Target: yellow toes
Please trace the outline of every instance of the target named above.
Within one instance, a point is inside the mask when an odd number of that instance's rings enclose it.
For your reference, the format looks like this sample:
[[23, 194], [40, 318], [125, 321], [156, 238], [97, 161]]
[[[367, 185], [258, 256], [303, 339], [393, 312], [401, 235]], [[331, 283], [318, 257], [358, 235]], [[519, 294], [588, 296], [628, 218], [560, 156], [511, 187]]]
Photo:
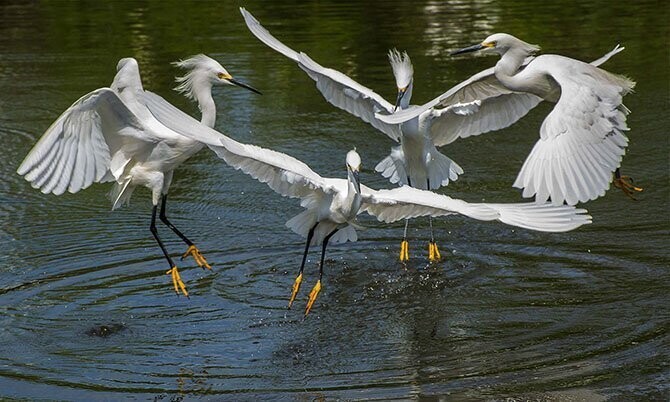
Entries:
[[292, 287], [292, 292], [288, 306], [289, 310], [290, 309], [295, 298], [297, 294], [301, 284], [303, 276], [301, 272], [296, 278]]
[[190, 255], [190, 256], [194, 256], [193, 257], [198, 266], [202, 268], [206, 268], [211, 270], [211, 266], [207, 262], [203, 255], [200, 252], [198, 248], [194, 245], [190, 245], [185, 253], [181, 257], [182, 260]]
[[429, 261], [432, 262], [436, 262], [440, 260], [441, 259], [441, 255], [435, 241], [430, 241], [429, 244]]
[[176, 266], [173, 266], [171, 269], [166, 272], [166, 274], [171, 275], [175, 291], [179, 296], [180, 292], [180, 291], [187, 297], [188, 297], [188, 293], [185, 286], [184, 282], [181, 279], [180, 275]]
[[309, 298], [305, 313], [306, 317], [309, 313], [321, 289], [321, 282], [319, 279], [311, 291], [309, 295]]
[[409, 260], [408, 247], [408, 241], [404, 239], [401, 242], [399, 259], [401, 262], [405, 262]]
[[637, 192], [641, 192], [645, 190], [640, 187], [635, 186], [632, 178], [628, 176], [621, 176], [619, 177], [615, 177], [613, 181], [613, 185], [623, 191], [625, 195], [635, 200], [634, 194]]

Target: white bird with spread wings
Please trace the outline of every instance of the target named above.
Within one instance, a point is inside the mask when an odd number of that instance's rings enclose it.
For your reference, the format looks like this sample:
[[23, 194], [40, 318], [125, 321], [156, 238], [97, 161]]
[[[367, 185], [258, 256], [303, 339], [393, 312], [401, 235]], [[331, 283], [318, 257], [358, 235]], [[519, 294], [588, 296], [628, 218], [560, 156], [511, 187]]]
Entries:
[[488, 53], [498, 54], [502, 57], [495, 67], [484, 70], [426, 104], [390, 115], [378, 114], [379, 119], [390, 124], [402, 124], [434, 109], [458, 102], [465, 102], [475, 99], [483, 100], [479, 112], [475, 115], [450, 124], [454, 130], [444, 138], [448, 143], [459, 137], [480, 134], [491, 130], [505, 127], [524, 115], [533, 106], [544, 100], [557, 103], [540, 128], [540, 137], [518, 174], [514, 187], [522, 188], [524, 197], [535, 197], [536, 201], [543, 202], [549, 199], [556, 204], [585, 202], [603, 196], [615, 172], [614, 184], [630, 196], [641, 189], [633, 185], [630, 178], [620, 175], [619, 168], [628, 140], [623, 132], [628, 130], [625, 119], [629, 111], [622, 103], [622, 97], [633, 90], [634, 82], [624, 77], [612, 74], [597, 67], [624, 48], [616, 46], [612, 51], [590, 64], [562, 56], [554, 55], [531, 56], [540, 49], [507, 34], [495, 34], [476, 45], [453, 52], [457, 54], [479, 50]]
[[300, 199], [305, 211], [290, 219], [285, 225], [307, 239], [299, 273], [293, 285], [289, 306], [293, 303], [302, 281], [305, 264], [310, 245], [322, 245], [319, 279], [310, 292], [305, 313], [309, 313], [322, 286], [323, 264], [326, 248], [329, 243], [340, 243], [357, 240], [357, 215], [366, 212], [381, 221], [388, 222], [423, 216], [435, 217], [458, 214], [485, 221], [498, 220], [507, 224], [531, 230], [550, 232], [562, 232], [572, 230], [591, 221], [585, 210], [569, 206], [555, 206], [548, 203], [541, 205], [532, 202], [511, 204], [471, 203], [435, 193], [406, 186], [390, 190], [374, 190], [361, 184], [359, 177], [361, 159], [356, 151], [350, 151], [346, 157], [347, 179], [324, 178], [313, 171], [308, 165], [286, 154], [252, 145], [240, 143], [203, 125], [148, 90], [143, 95], [143, 101], [158, 120], [176, 131], [206, 144], [213, 150], [229, 165], [268, 185], [271, 189], [283, 196]]
[[[393, 183], [405, 184], [422, 189], [437, 189], [458, 178], [463, 172], [460, 166], [436, 149], [458, 139], [504, 128], [512, 124], [525, 115], [542, 100], [532, 94], [509, 90], [492, 79], [494, 69], [487, 70], [452, 88], [442, 102], [423, 108], [417, 113], [418, 107], [410, 105], [413, 88], [413, 67], [408, 55], [392, 49], [388, 54], [397, 86], [397, 96], [395, 106], [373, 91], [340, 72], [320, 65], [304, 53], [295, 51], [278, 40], [242, 7], [241, 12], [250, 31], [266, 45], [296, 62], [315, 82], [317, 88], [328, 102], [360, 118], [400, 144], [374, 168]], [[430, 223], [429, 260], [439, 259], [439, 252]], [[408, 258], [407, 226], [406, 222], [400, 253], [400, 260], [405, 262]], [[603, 63], [620, 50], [616, 49], [592, 63], [596, 65]], [[398, 114], [412, 117], [401, 120], [392, 118]]]
[[[128, 202], [136, 186], [145, 186], [151, 190], [153, 207], [150, 230], [168, 262], [175, 291], [189, 296], [177, 268], [160, 238], [156, 226], [156, 218], [160, 201], [160, 220], [189, 246], [182, 258], [191, 255], [200, 267], [211, 269], [198, 248], [167, 219], [166, 212], [167, 195], [176, 168], [188, 158], [203, 148], [204, 144], [196, 139], [173, 131], [155, 118], [146, 107], [142, 99], [144, 93], [137, 61], [131, 57], [119, 60], [116, 75], [110, 87], [97, 89], [81, 97], [52, 124], [25, 158], [16, 172], [44, 193], [62, 194], [66, 191], [75, 193], [95, 183], [114, 182], [110, 196], [114, 209]], [[212, 85], [225, 84], [240, 86], [255, 92], [259, 92], [235, 79], [222, 67], [211, 59], [198, 58], [197, 69], [195, 63], [182, 63], [182, 67], [193, 68], [184, 79], [201, 105], [203, 124], [214, 126], [215, 116], [211, 91]]]

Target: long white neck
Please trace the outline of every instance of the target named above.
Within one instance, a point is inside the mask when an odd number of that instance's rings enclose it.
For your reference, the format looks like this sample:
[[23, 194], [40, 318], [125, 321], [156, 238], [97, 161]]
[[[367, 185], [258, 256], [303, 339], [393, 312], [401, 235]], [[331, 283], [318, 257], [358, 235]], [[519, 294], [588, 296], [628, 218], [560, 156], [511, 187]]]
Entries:
[[531, 93], [544, 98], [550, 95], [556, 85], [549, 79], [543, 75], [528, 73], [531, 69], [529, 67], [537, 59], [533, 59], [524, 70], [519, 71], [519, 69], [529, 54], [523, 50], [513, 49], [505, 53], [497, 63], [494, 70], [495, 76], [505, 87], [511, 90]]
[[517, 91], [526, 91], [526, 86], [523, 81], [519, 80], [516, 75], [526, 56], [525, 52], [515, 49], [511, 49], [503, 54], [498, 62], [495, 66], [494, 71], [496, 77], [506, 88]]
[[214, 127], [216, 119], [216, 106], [212, 96], [212, 83], [208, 80], [200, 80], [193, 82], [193, 86], [192, 91], [195, 97], [201, 112], [201, 123], [211, 128]]

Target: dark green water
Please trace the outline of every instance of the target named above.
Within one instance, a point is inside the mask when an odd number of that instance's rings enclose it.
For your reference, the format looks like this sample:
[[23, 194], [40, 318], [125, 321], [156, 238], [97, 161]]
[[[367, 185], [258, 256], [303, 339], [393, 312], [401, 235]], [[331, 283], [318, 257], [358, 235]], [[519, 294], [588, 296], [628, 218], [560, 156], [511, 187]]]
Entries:
[[[430, 395], [448, 400], [517, 398], [523, 400], [665, 400], [669, 399], [668, 310], [670, 251], [669, 179], [670, 13], [666, 2], [398, 1], [379, 2], [209, 2], [205, 3], [123, 2], [0, 2], [0, 387], [0, 397], [42, 399], [235, 400], [341, 398], [406, 399]], [[317, 252], [308, 261], [305, 287], [293, 311], [285, 308], [303, 248], [302, 239], [285, 228], [283, 223], [301, 209], [296, 201], [277, 197], [269, 188], [228, 167], [204, 150], [176, 172], [169, 212], [174, 222], [195, 240], [215, 270], [204, 272], [188, 259], [180, 267], [192, 299], [174, 296], [161, 254], [148, 229], [151, 205], [148, 190], [138, 189], [129, 207], [111, 213], [105, 184], [72, 195], [43, 195], [14, 173], [20, 162], [51, 122], [81, 95], [111, 82], [119, 57], [134, 56], [139, 62], [145, 86], [196, 116], [198, 109], [172, 90], [177, 70], [168, 63], [202, 51], [219, 60], [233, 75], [264, 91], [262, 97], [235, 88], [216, 88], [219, 130], [237, 139], [285, 152], [305, 161], [323, 176], [344, 177], [344, 154], [355, 145], [364, 160], [363, 182], [377, 188], [392, 186], [371, 170], [392, 145], [386, 136], [323, 101], [310, 79], [290, 61], [249, 35], [236, 7], [243, 5], [279, 38], [326, 66], [340, 70], [391, 100], [396, 90], [385, 53], [394, 46], [408, 51], [415, 66], [414, 103], [423, 103], [497, 60], [486, 57], [449, 58], [447, 51], [477, 42], [493, 32], [508, 32], [543, 47], [543, 51], [591, 61], [620, 43], [627, 48], [603, 67], [637, 80], [636, 93], [627, 96], [631, 143], [622, 168], [646, 189], [636, 203], [615, 190], [587, 205], [594, 224], [565, 234], [543, 234], [455, 217], [435, 221], [444, 261], [427, 267], [428, 221], [411, 221], [410, 262], [405, 270], [396, 260], [403, 224], [385, 225], [365, 217], [359, 242], [330, 248], [324, 287], [310, 318], [301, 320], [306, 294], [317, 275]], [[443, 150], [467, 171], [443, 192], [470, 201], [514, 202], [521, 198], [511, 185], [551, 105], [542, 105], [509, 129], [456, 143]], [[183, 252], [183, 244], [163, 229], [163, 237], [175, 256]]]

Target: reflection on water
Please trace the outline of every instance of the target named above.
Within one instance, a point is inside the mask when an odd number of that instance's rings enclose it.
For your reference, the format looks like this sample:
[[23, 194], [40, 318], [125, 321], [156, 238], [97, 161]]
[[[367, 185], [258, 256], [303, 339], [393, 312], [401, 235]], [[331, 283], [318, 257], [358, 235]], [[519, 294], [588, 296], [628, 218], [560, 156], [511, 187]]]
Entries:
[[[232, 399], [399, 398], [434, 395], [463, 399], [517, 398], [546, 400], [661, 399], [668, 393], [667, 329], [668, 253], [668, 167], [667, 152], [668, 64], [666, 47], [668, 10], [651, 2], [622, 5], [600, 2], [501, 2], [479, 1], [358, 3], [245, 4], [276, 36], [325, 65], [342, 71], [391, 100], [395, 91], [386, 57], [388, 48], [407, 49], [415, 65], [417, 84], [416, 102], [426, 101], [475, 72], [494, 64], [494, 57], [448, 58], [446, 51], [474, 42], [496, 31], [506, 31], [543, 46], [545, 50], [584, 59], [595, 59], [621, 41], [627, 50], [607, 64], [608, 69], [637, 79], [637, 93], [627, 97], [631, 143], [623, 167], [647, 189], [637, 203], [615, 192], [587, 205], [595, 220], [591, 226], [566, 234], [543, 234], [453, 216], [436, 222], [444, 261], [427, 266], [427, 221], [415, 219], [410, 227], [410, 263], [406, 269], [395, 262], [402, 225], [385, 225], [365, 217], [359, 243], [331, 247], [326, 263], [324, 288], [310, 317], [303, 321], [301, 308], [285, 310], [302, 251], [302, 240], [283, 226], [301, 208], [292, 200], [280, 199], [265, 186], [228, 168], [205, 150], [178, 170], [171, 191], [170, 218], [196, 242], [214, 268], [205, 272], [188, 259], [179, 266], [192, 298], [174, 296], [164, 261], [149, 232], [150, 208], [148, 191], [139, 188], [130, 207], [111, 213], [106, 184], [58, 197], [41, 194], [15, 174], [16, 167], [47, 126], [81, 94], [111, 82], [119, 58], [132, 55], [139, 60], [145, 86], [193, 114], [198, 110], [174, 91], [172, 61], [203, 51], [218, 59], [234, 75], [265, 92], [262, 97], [231, 88], [216, 88], [219, 129], [236, 138], [286, 152], [303, 160], [324, 176], [341, 176], [340, 156], [356, 145], [364, 160], [363, 182], [378, 188], [390, 186], [370, 169], [393, 145], [374, 129], [323, 102], [310, 79], [290, 61], [268, 49], [247, 32], [233, 2], [181, 4], [177, 7], [154, 3], [13, 3], [0, 5], [0, 160], [0, 271], [0, 396], [14, 397], [78, 399], [126, 397], [165, 400], [201, 396]], [[444, 151], [467, 171], [447, 191], [470, 201], [519, 201], [510, 186], [551, 106], [543, 105], [508, 130], [452, 144]], [[159, 229], [175, 258], [184, 251], [183, 243], [163, 228]], [[309, 258], [305, 281], [317, 279], [317, 257]]]

